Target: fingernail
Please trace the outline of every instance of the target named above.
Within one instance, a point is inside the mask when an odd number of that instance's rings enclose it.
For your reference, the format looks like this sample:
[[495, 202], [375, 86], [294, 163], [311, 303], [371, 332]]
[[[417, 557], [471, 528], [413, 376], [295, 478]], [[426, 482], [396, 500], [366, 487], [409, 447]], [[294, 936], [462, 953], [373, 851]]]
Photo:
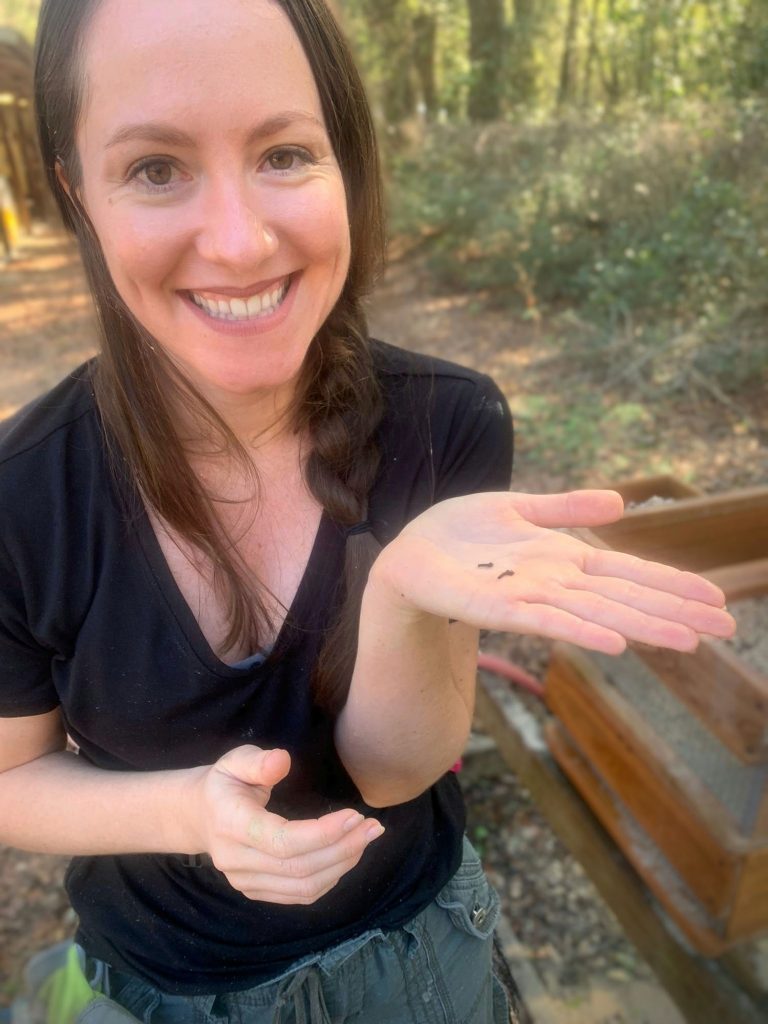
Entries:
[[358, 812], [354, 812], [344, 823], [343, 828], [344, 832], [349, 832], [357, 826], [364, 820], [364, 816]]
[[385, 832], [385, 828], [381, 824], [377, 824], [368, 828], [366, 832], [366, 836], [369, 841], [373, 841], [375, 839], [379, 837]]

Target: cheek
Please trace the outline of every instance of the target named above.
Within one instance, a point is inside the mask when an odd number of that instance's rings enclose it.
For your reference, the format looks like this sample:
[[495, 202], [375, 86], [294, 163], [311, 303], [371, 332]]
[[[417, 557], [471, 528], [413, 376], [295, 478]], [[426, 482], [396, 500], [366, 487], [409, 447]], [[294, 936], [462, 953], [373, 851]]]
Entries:
[[144, 283], [158, 283], [173, 267], [179, 248], [177, 233], [171, 224], [165, 223], [159, 225], [154, 218], [138, 218], [118, 215], [116, 210], [110, 217], [107, 226], [94, 221], [98, 236], [101, 240], [106, 261], [115, 283], [122, 294], [124, 288], [139, 287]]
[[326, 188], [311, 196], [302, 197], [300, 201], [291, 204], [290, 209], [286, 211], [284, 226], [306, 254], [318, 261], [334, 261], [340, 258], [347, 261], [349, 253], [349, 227], [343, 188]]

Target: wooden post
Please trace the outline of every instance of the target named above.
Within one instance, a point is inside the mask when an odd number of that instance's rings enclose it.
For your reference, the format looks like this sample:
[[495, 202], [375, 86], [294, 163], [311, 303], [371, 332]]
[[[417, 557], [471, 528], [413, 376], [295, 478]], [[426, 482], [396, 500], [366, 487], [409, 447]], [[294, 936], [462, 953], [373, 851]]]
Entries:
[[11, 108], [5, 105], [0, 105], [0, 125], [7, 156], [11, 179], [10, 183], [17, 209], [17, 214], [20, 223], [25, 231], [29, 231], [30, 225], [29, 209], [26, 200], [28, 192], [26, 182], [20, 145], [20, 140], [15, 138], [16, 132], [15, 116], [10, 113]]
[[47, 188], [35, 137], [28, 103], [23, 107], [21, 102], [17, 102], [15, 110], [22, 156], [26, 171], [28, 195], [32, 203], [35, 217], [41, 220], [48, 219], [48, 214], [50, 210], [49, 193]]

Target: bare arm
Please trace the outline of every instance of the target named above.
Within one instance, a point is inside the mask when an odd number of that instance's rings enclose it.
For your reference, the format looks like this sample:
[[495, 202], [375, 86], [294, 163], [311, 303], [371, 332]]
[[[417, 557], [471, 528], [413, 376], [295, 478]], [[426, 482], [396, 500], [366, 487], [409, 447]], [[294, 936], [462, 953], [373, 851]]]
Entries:
[[96, 769], [65, 750], [66, 737], [58, 709], [44, 715], [0, 720], [0, 842], [32, 851], [78, 855], [113, 853], [161, 852], [197, 853], [186, 818], [177, 812], [185, 795], [202, 769], [167, 772], [109, 772]]
[[382, 806], [414, 798], [444, 773], [460, 753], [469, 730], [474, 702], [477, 628], [538, 635], [613, 654], [621, 653], [629, 640], [685, 651], [694, 650], [701, 635], [730, 636], [736, 625], [724, 609], [723, 592], [698, 576], [622, 554], [594, 549], [556, 528], [610, 523], [621, 516], [622, 501], [614, 492], [584, 491], [565, 495], [477, 494], [441, 502], [414, 520], [382, 551], [371, 572], [362, 605], [357, 658], [348, 700], [337, 722], [336, 741], [340, 757], [369, 805]]
[[478, 640], [478, 629], [458, 622], [449, 625], [448, 618], [402, 607], [394, 603], [374, 564], [365, 593], [361, 613], [358, 654], [348, 700], [337, 722], [336, 741], [339, 754], [370, 807], [383, 807], [415, 798], [449, 769], [461, 755], [469, 734], [474, 710]]
[[290, 756], [283, 750], [264, 751], [251, 745], [235, 748], [212, 765], [180, 770], [149, 772], [114, 772], [94, 768], [64, 749], [66, 738], [58, 710], [45, 715], [0, 720], [0, 842], [31, 851], [79, 855], [145, 853], [207, 853], [232, 886], [250, 898], [284, 904], [310, 904], [332, 888], [359, 861], [366, 847], [383, 832], [377, 822], [351, 809], [339, 810], [316, 819], [289, 821], [266, 810], [272, 787], [290, 772]]

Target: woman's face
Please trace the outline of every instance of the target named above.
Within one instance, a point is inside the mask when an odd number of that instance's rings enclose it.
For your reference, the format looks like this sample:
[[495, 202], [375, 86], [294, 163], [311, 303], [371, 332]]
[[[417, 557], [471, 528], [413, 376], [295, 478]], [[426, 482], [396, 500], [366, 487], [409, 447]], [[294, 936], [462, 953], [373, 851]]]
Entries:
[[100, 241], [114, 284], [130, 310], [210, 401], [271, 390], [291, 394], [310, 343], [337, 300], [347, 274], [350, 249], [344, 182], [325, 126], [318, 91], [302, 47], [282, 9], [271, 0], [103, 0], [85, 37], [83, 110], [77, 135], [82, 168], [82, 200]]

